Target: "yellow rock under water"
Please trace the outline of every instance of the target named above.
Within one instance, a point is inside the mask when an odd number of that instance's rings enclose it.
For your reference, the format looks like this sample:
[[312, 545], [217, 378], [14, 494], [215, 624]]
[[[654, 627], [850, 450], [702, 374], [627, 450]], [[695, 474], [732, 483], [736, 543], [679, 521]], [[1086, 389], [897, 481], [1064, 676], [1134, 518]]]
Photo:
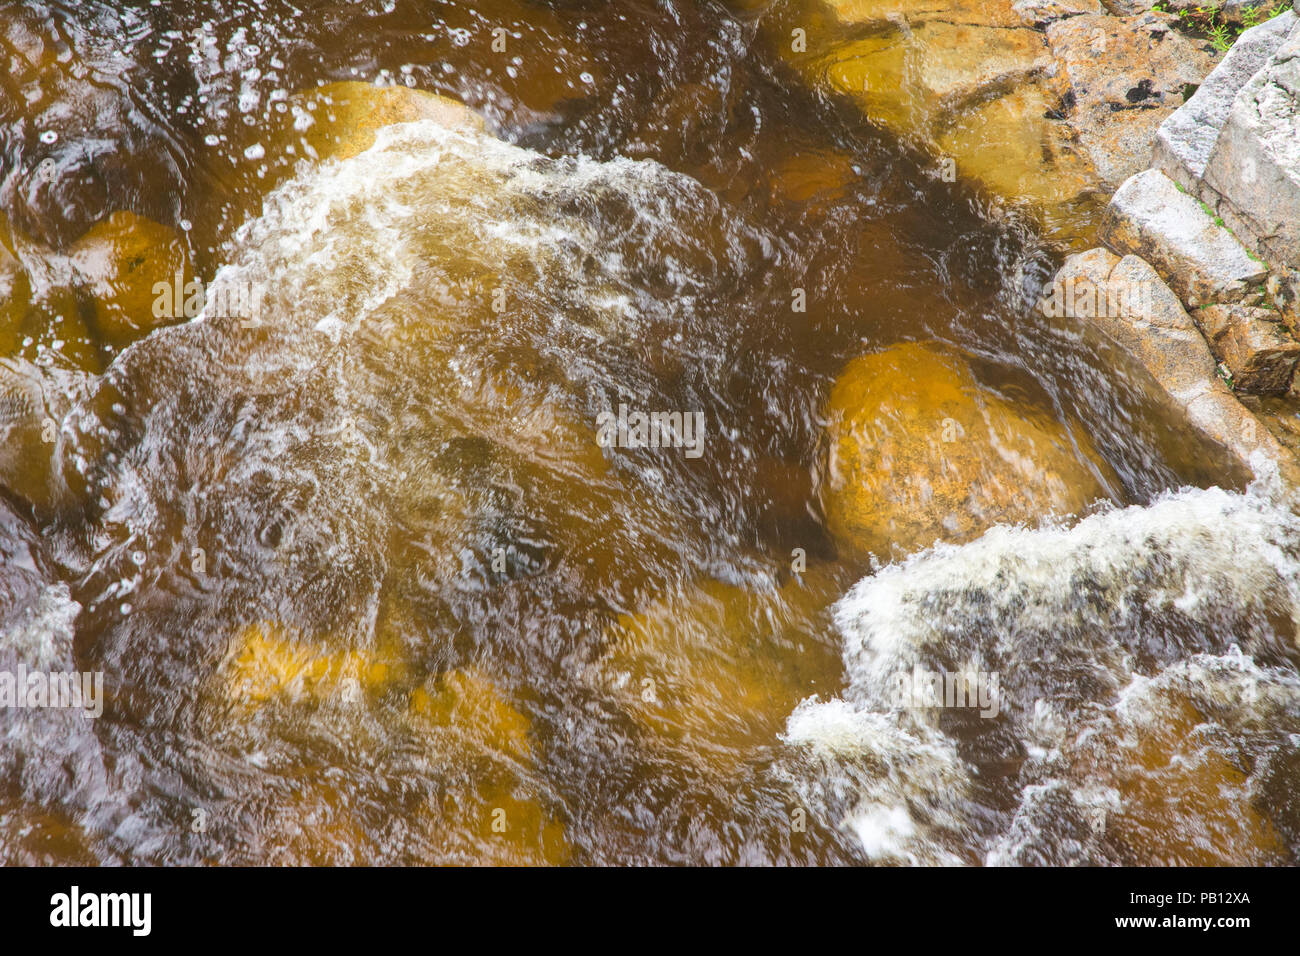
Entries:
[[828, 528], [840, 546], [857, 555], [873, 554], [882, 558], [900, 557], [940, 541], [965, 542], [1000, 522], [1034, 523], [1048, 515], [1073, 515], [1108, 494], [1100, 476], [1110, 471], [1083, 435], [1070, 436], [1062, 426], [1031, 407], [1015, 405], [980, 384], [959, 353], [930, 344], [908, 343], [853, 360], [838, 378], [825, 409], [829, 443], [821, 499]]
[[[429, 680], [410, 695], [405, 718], [448, 774], [443, 798], [427, 802], [406, 822], [424, 831], [424, 839], [434, 850], [429, 862], [470, 862], [503, 865], [560, 865], [571, 853], [562, 826], [519, 778], [530, 756], [530, 721], [510, 704], [494, 683], [474, 672], [459, 669]], [[278, 624], [258, 623], [240, 632], [219, 675], [227, 698], [242, 710], [282, 699], [295, 705], [333, 700], [356, 700], [382, 693], [406, 679], [407, 665], [393, 652], [334, 651], [320, 644], [299, 640]], [[277, 802], [258, 842], [248, 848], [249, 862], [297, 865], [361, 865], [371, 860], [376, 848], [348, 798], [329, 782], [306, 777], [293, 787], [293, 799]], [[410, 851], [419, 857], [419, 845]]]
[[190, 269], [186, 248], [177, 231], [128, 211], [118, 211], [96, 224], [68, 250], [78, 284], [92, 297], [96, 329], [103, 339], [118, 347], [124, 347], [154, 328], [175, 321], [183, 316], [157, 315], [155, 286], [160, 283], [172, 288], [178, 274], [188, 281]]
[[827, 573], [818, 571], [776, 589], [743, 587], [706, 579], [619, 620], [608, 635], [612, 647], [596, 670], [599, 681], [617, 694], [635, 718], [664, 741], [691, 747], [720, 767], [727, 767], [758, 745], [774, 742], [792, 708], [804, 697], [836, 688], [842, 671], [837, 650], [821, 647], [811, 636], [826, 624], [820, 617], [841, 593], [847, 582], [837, 582]]
[[92, 848], [92, 838], [68, 812], [59, 807], [38, 807], [15, 800], [0, 801], [0, 866], [93, 866], [102, 862]]
[[43, 348], [49, 349], [52, 355], [42, 360], [92, 373], [103, 371], [104, 357], [82, 316], [76, 292], [69, 286], [52, 286], [36, 297], [32, 281], [17, 253], [19, 242], [30, 245], [30, 240], [13, 231], [5, 216], [0, 213], [0, 358], [20, 358], [36, 362]]
[[904, 134], [928, 134], [937, 120], [975, 96], [1023, 82], [1041, 67], [1046, 50], [1041, 35], [1029, 29], [1007, 29], [936, 22], [917, 26], [906, 33], [869, 37], [836, 48], [827, 58], [826, 75], [834, 89], [858, 99], [871, 117]]
[[321, 645], [299, 640], [279, 625], [264, 622], [246, 627], [235, 639], [222, 674], [228, 700], [244, 706], [261, 704], [281, 696], [294, 700], [324, 700], [335, 697], [359, 697], [363, 692], [376, 694], [403, 676], [405, 666], [398, 658], [378, 652], [369, 654], [354, 650], [336, 651]]
[[1025, 24], [1014, 11], [1012, 0], [823, 0], [844, 23], [866, 23], [893, 18], [906, 17], [909, 22], [936, 18], [948, 23], [1020, 27]]
[[990, 192], [1046, 205], [1070, 202], [1088, 191], [1095, 183], [1095, 171], [1072, 137], [1066, 123], [1050, 119], [1047, 114], [1057, 107], [1054, 97], [1035, 83], [957, 113], [937, 141], [941, 152], [956, 159], [958, 175], [978, 179]]
[[454, 128], [483, 129], [484, 121], [457, 100], [405, 86], [379, 86], [359, 81], [341, 81], [294, 93], [264, 124], [246, 129], [232, 144], [219, 146], [203, 160], [208, 189], [221, 202], [204, 204], [195, 212], [195, 234], [206, 269], [215, 269], [225, 261], [220, 254], [210, 255], [220, 242], [228, 239], [236, 226], [259, 213], [265, 196], [291, 176], [299, 163], [350, 159], [372, 147], [381, 127], [429, 119]]
[[971, 184], [1000, 203], [1026, 210], [1055, 238], [1077, 246], [1092, 240], [1090, 199], [1098, 186], [1097, 172], [1060, 115], [1062, 102], [1045, 80], [1051, 61], [1043, 33], [1026, 27], [1008, 0], [963, 0], [954, 4], [937, 0], [809, 0], [784, 17], [771, 17], [761, 26], [770, 46], [814, 87], [851, 98], [871, 121], [930, 153], [932, 162], [956, 176], [953, 182]]
[[1251, 806], [1247, 774], [1211, 743], [1198, 737], [1195, 729], [1207, 720], [1189, 701], [1172, 696], [1160, 710], [1158, 723], [1138, 726], [1132, 736], [1106, 743], [1102, 767], [1086, 763], [1075, 768], [1090, 782], [1113, 786], [1120, 794], [1120, 807], [1106, 816], [1106, 836], [1127, 856], [1124, 865], [1247, 866], [1273, 863], [1284, 848], [1268, 818]]
[[409, 706], [409, 716], [418, 724], [429, 722], [452, 730], [478, 751], [485, 749], [517, 758], [527, 758], [531, 752], [528, 737], [531, 725], [526, 717], [510, 705], [493, 683], [473, 671], [453, 670], [419, 688], [412, 693]]
[[376, 131], [386, 126], [420, 120], [432, 120], [449, 127], [484, 129], [484, 121], [461, 103], [443, 96], [404, 86], [376, 86], [365, 82], [343, 81], [300, 93], [290, 99], [291, 128], [282, 132], [281, 148], [292, 142], [309, 149], [307, 157], [319, 159], [344, 159], [357, 155], [374, 145]]
[[472, 791], [451, 787], [440, 802], [429, 804], [432, 817], [427, 824], [431, 841], [453, 859], [462, 858], [483, 865], [558, 865], [566, 861], [570, 852], [563, 826], [518, 779], [518, 767], [530, 759], [530, 721], [513, 706], [492, 681], [472, 670], [454, 670], [428, 681], [411, 694], [407, 718], [448, 766], [477, 766], [482, 757], [505, 758], [507, 766], [472, 772]]

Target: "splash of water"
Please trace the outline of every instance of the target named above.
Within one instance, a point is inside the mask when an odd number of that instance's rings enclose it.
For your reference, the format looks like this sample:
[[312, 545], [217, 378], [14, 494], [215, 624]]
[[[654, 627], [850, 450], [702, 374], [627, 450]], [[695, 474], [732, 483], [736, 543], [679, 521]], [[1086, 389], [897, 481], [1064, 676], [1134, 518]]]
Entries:
[[[963, 839], [969, 862], [1247, 862], [1287, 858], [1279, 831], [1293, 831], [1294, 807], [1267, 800], [1270, 775], [1294, 756], [1300, 724], [1300, 684], [1294, 676], [1300, 585], [1300, 520], [1278, 487], [1262, 480], [1242, 495], [1215, 488], [1167, 493], [1148, 506], [1106, 510], [1069, 525], [998, 527], [966, 546], [938, 546], [863, 578], [835, 607], [849, 685], [841, 699], [804, 702], [788, 719], [787, 742], [836, 757], [828, 774], [851, 792], [840, 811], [870, 857], [932, 858], [935, 846], [951, 845], [955, 833], [980, 833], [980, 816], [998, 820], [974, 846]], [[975, 710], [922, 706], [898, 699], [898, 675], [991, 673], [1000, 676], [1000, 712], [982, 721]], [[885, 739], [894, 760], [925, 754], [896, 790], [862, 778], [861, 762], [878, 754]], [[936, 766], [953, 781], [936, 787]], [[881, 791], [896, 793], [892, 803], [882, 803]]]

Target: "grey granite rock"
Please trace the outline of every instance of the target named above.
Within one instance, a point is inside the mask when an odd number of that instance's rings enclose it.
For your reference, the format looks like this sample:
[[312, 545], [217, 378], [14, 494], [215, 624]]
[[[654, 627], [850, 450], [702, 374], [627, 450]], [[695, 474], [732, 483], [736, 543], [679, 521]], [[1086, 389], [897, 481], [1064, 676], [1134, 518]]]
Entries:
[[1213, 195], [1208, 201], [1241, 239], [1253, 245], [1258, 253], [1276, 264], [1300, 266], [1300, 30], [1295, 30], [1237, 95], [1208, 160], [1203, 182]]
[[1192, 308], [1212, 302], [1239, 302], [1261, 287], [1269, 274], [1263, 263], [1252, 257], [1245, 247], [1225, 228], [1217, 224], [1197, 200], [1185, 192], [1159, 170], [1149, 169], [1128, 179], [1113, 196], [1103, 218], [1101, 236], [1116, 253], [1137, 255], [1149, 262], [1179, 295], [1183, 303]]
[[1197, 90], [1189, 101], [1164, 120], [1157, 132], [1151, 165], [1195, 193], [1221, 129], [1227, 120], [1236, 96], [1297, 27], [1298, 21], [1293, 11], [1288, 12], [1243, 33]]

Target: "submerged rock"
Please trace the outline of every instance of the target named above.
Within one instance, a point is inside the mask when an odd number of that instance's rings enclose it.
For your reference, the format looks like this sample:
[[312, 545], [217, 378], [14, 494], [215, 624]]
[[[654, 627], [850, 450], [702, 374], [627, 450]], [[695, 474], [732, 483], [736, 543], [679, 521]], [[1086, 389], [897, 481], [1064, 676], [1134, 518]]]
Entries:
[[124, 347], [154, 328], [183, 317], [174, 307], [165, 312], [155, 307], [159, 297], [154, 287], [160, 283], [169, 288], [178, 283], [183, 286], [191, 274], [186, 246], [176, 231], [127, 211], [119, 211], [97, 224], [71, 246], [68, 252], [76, 281], [92, 298], [96, 330], [103, 339], [118, 347]]
[[69, 376], [47, 371], [20, 358], [0, 357], [0, 494], [19, 502], [43, 520], [53, 516], [57, 508], [66, 498], [67, 490], [57, 473], [56, 458], [62, 420], [68, 409], [69, 394], [75, 387]]
[[[0, 143], [6, 161], [0, 181], [0, 203], [16, 227], [41, 244], [60, 251], [121, 204], [146, 217], [167, 223], [179, 215], [183, 178], [171, 139], [159, 135], [158, 119], [151, 109], [141, 108], [141, 85], [147, 83], [140, 65], [114, 42], [95, 42], [79, 29], [76, 14], [52, 4], [7, 4], [0, 14], [0, 59], [6, 80], [0, 86]], [[138, 34], [138, 19], [131, 11], [104, 5], [95, 10], [97, 27], [115, 38]]]
[[902, 133], [927, 133], [946, 112], [988, 92], [1010, 89], [1043, 69], [1047, 62], [1043, 37], [1031, 29], [974, 25], [936, 20], [911, 24], [900, 32], [866, 38], [835, 49], [824, 70], [832, 87], [857, 99], [870, 117]]
[[826, 405], [829, 447], [822, 498], [827, 524], [837, 542], [851, 553], [901, 557], [939, 541], [965, 542], [1000, 522], [1032, 523], [1050, 515], [1076, 515], [1092, 502], [1107, 498], [1107, 468], [1084, 435], [1074, 434], [1044, 414], [1013, 403], [978, 382], [959, 353], [931, 344], [909, 343], [853, 360], [839, 377]]
[[956, 113], [937, 141], [942, 154], [955, 158], [958, 174], [975, 179], [997, 195], [1027, 200], [1048, 209], [1078, 200], [1092, 189], [1096, 178], [1092, 163], [1080, 148], [1076, 136], [1066, 123], [1050, 117], [1058, 108], [1057, 98], [1040, 84], [1031, 84]]
[[[1154, 715], [1139, 723], [1125, 715], [1103, 731], [1104, 738], [1079, 749], [1073, 769], [1081, 781], [1113, 787], [1118, 799], [1104, 816], [1105, 838], [1125, 864], [1181, 865], [1185, 866], [1260, 865], [1275, 861], [1283, 846], [1268, 818], [1254, 807], [1250, 795], [1250, 773], [1235, 763], [1214, 740], [1215, 722], [1185, 698], [1167, 691], [1154, 699], [1159, 700], [1158, 720]], [[1153, 709], [1155, 700], [1142, 702]]]
[[408, 714], [410, 720], [418, 726], [433, 724], [445, 733], [454, 735], [474, 752], [488, 751], [519, 759], [528, 759], [531, 750], [528, 737], [532, 727], [527, 718], [512, 706], [493, 683], [475, 672], [467, 670], [456, 670], [448, 672], [418, 688], [411, 695]]
[[290, 99], [288, 114], [291, 128], [279, 132], [272, 148], [291, 155], [300, 149], [311, 159], [347, 159], [374, 145], [377, 129], [400, 123], [429, 119], [449, 128], [484, 129], [484, 120], [460, 103], [447, 97], [404, 86], [377, 86], [366, 82], [343, 81], [300, 93]]
[[235, 637], [222, 667], [220, 679], [230, 702], [241, 708], [262, 704], [279, 697], [291, 700], [314, 700], [318, 702], [334, 697], [359, 701], [363, 694], [375, 694], [398, 680], [404, 671], [404, 662], [388, 651], [337, 650], [323, 643], [304, 641], [284, 628], [269, 622], [247, 627]]
[[1092, 235], [1095, 199], [1147, 165], [1154, 131], [1211, 69], [1214, 60], [1201, 45], [1171, 29], [1176, 19], [1156, 12], [1126, 19], [1107, 15], [1097, 0], [996, 0], [948, 5], [918, 0], [828, 0], [837, 24], [815, 21], [808, 26], [807, 53], [779, 38], [777, 50], [811, 81], [854, 99], [870, 119], [954, 165], [957, 179], [971, 182], [999, 199], [1028, 211], [1058, 240], [1074, 243]]
[[[465, 106], [452, 98], [405, 86], [382, 86], [360, 81], [339, 81], [299, 92], [289, 97], [262, 125], [242, 130], [233, 145], [217, 149], [205, 157], [205, 172], [214, 190], [223, 197], [221, 204], [204, 204], [197, 212], [196, 232], [203, 242], [216, 245], [231, 238], [235, 228], [259, 213], [266, 197], [304, 164], [352, 158], [373, 146], [378, 130], [402, 123], [431, 120], [450, 129], [483, 130], [485, 121]], [[224, 256], [213, 256], [213, 265], [224, 261]]]
[[[815, 570], [776, 589], [768, 582], [733, 585], [708, 578], [653, 603], [634, 614], [622, 616], [607, 635], [611, 648], [594, 670], [595, 680], [624, 701], [631, 714], [657, 737], [673, 744], [686, 741], [720, 768], [728, 768], [758, 747], [772, 744], [786, 717], [801, 699], [833, 687], [840, 673], [838, 655], [830, 648], [804, 645], [826, 623], [825, 612], [843, 588], [826, 570]], [[796, 641], [802, 654], [791, 653]]]
[[904, 19], [909, 22], [938, 21], [954, 24], [1011, 27], [1021, 26], [1020, 19], [1013, 9], [1011, 0], [825, 0], [827, 4], [842, 22], [855, 24]]
[[563, 823], [532, 790], [522, 770], [531, 763], [531, 722], [513, 706], [498, 686], [474, 670], [454, 670], [428, 681], [411, 694], [406, 718], [422, 743], [443, 767], [458, 768], [448, 775], [453, 784], [441, 795], [428, 798], [418, 819], [423, 841], [438, 848], [434, 859], [505, 865], [560, 865], [571, 855]]
[[[1063, 103], [1042, 81], [1051, 61], [1041, 32], [1029, 29], [1008, 0], [973, 0], [955, 5], [925, 0], [842, 0], [827, 4], [839, 20], [839, 35], [828, 25], [810, 26], [809, 53], [799, 54], [777, 47], [811, 82], [824, 85], [857, 101], [869, 118], [953, 164], [957, 179], [975, 182], [1002, 199], [1040, 211], [1076, 201], [1092, 189], [1096, 174], [1073, 146], [1074, 134], [1061, 120]], [[1060, 227], [1067, 236], [1074, 228], [1063, 222]]]

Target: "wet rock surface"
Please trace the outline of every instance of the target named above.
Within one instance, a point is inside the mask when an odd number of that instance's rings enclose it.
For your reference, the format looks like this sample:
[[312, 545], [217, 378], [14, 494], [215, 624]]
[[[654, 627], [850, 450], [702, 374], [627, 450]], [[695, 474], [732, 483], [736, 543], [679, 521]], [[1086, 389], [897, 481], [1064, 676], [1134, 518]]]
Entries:
[[905, 344], [852, 361], [837, 380], [826, 409], [829, 446], [822, 498], [830, 530], [847, 550], [897, 558], [940, 541], [966, 542], [997, 522], [1029, 522], [1046, 515], [1072, 516], [1107, 495], [1095, 454], [1084, 436], [1072, 435], [1043, 418], [1012, 409], [1003, 398], [978, 383], [960, 355], [927, 344]]
[[1215, 360], [1200, 330], [1177, 297], [1148, 262], [1132, 254], [1120, 258], [1104, 248], [1069, 257], [1054, 281], [1061, 286], [1079, 283], [1094, 291], [1098, 302], [1120, 303], [1119, 307], [1090, 309], [1086, 316], [1131, 354], [1180, 407], [1185, 409], [1189, 421], [1206, 436], [1231, 451], [1246, 466], [1253, 470], [1252, 457], [1261, 453], [1294, 480], [1296, 468], [1291, 456], [1258, 420], [1234, 396], [1216, 373]]

